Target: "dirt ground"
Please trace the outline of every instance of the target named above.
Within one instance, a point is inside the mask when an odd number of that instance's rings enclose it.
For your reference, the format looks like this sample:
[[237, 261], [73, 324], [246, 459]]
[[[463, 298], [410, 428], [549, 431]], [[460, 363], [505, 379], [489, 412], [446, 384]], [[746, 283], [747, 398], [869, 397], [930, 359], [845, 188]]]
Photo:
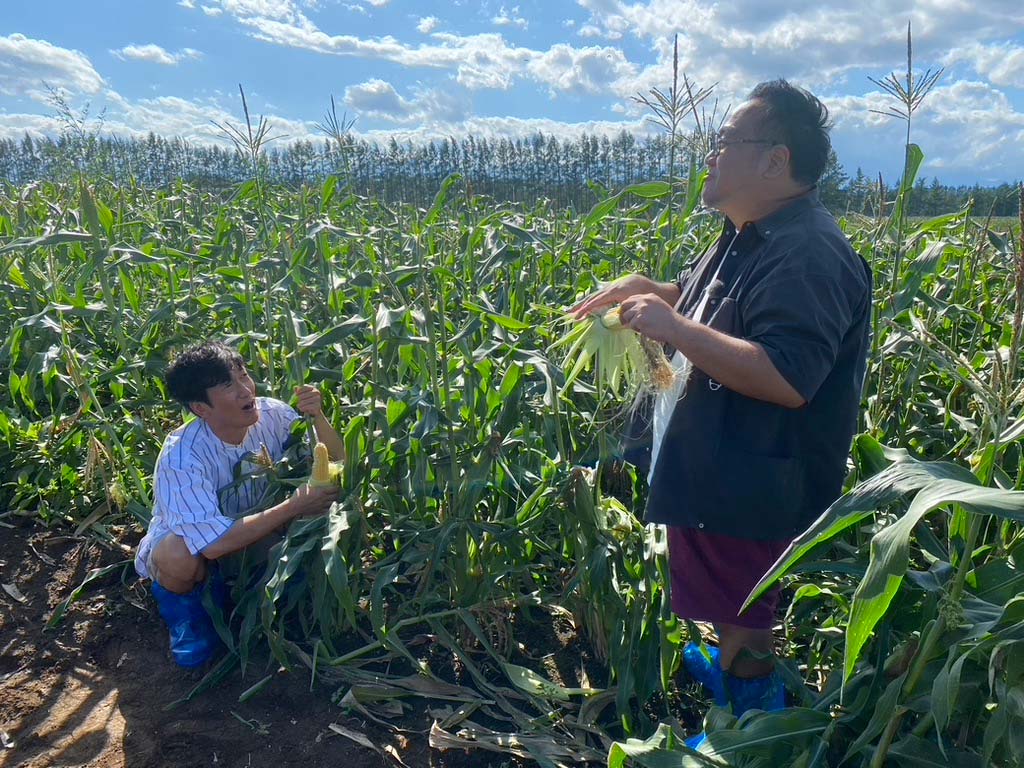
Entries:
[[166, 634], [149, 593], [129, 569], [123, 580], [113, 573], [89, 589], [54, 631], [42, 630], [54, 607], [66, 598], [92, 568], [125, 559], [130, 555], [100, 545], [93, 539], [57, 535], [31, 527], [0, 529], [0, 699], [0, 767], [95, 766], [105, 768], [147, 768], [161, 766], [215, 766], [219, 768], [278, 766], [373, 768], [386, 764], [379, 754], [329, 730], [332, 723], [367, 735], [376, 745], [394, 744], [408, 767], [519, 765], [518, 761], [487, 754], [432, 750], [426, 742], [430, 721], [426, 714], [406, 718], [407, 739], [396, 745], [395, 736], [376, 725], [351, 717], [330, 701], [330, 690], [309, 690], [309, 677], [296, 673], [278, 673], [268, 687], [243, 703], [237, 698], [261, 676], [250, 673], [243, 682], [237, 672], [215, 688], [168, 712], [163, 706], [188, 694], [202, 674], [179, 669], [170, 659]]

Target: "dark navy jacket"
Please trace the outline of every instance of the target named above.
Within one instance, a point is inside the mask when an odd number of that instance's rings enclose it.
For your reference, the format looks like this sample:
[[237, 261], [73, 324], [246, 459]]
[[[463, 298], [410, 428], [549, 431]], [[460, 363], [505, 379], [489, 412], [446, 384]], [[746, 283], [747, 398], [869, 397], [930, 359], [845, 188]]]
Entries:
[[679, 310], [690, 316], [722, 258], [726, 259], [710, 292], [705, 323], [716, 330], [761, 344], [781, 375], [807, 401], [804, 407], [791, 409], [736, 394], [694, 367], [670, 420], [651, 482], [646, 513], [647, 521], [760, 540], [787, 539], [802, 531], [839, 496], [858, 413], [866, 365], [871, 313], [871, 274], [867, 263], [855, 251], [813, 191], [762, 220], [744, 226], [734, 241], [735, 229], [728, 221], [718, 242], [679, 279], [684, 298]]

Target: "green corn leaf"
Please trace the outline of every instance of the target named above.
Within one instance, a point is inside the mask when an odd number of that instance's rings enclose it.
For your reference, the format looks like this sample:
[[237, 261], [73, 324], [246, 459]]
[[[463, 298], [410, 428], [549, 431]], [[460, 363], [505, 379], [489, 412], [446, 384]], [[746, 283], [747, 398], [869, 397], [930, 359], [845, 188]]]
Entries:
[[467, 309], [487, 317], [502, 327], [516, 332], [528, 330], [534, 327], [534, 325], [497, 312], [492, 311], [478, 304], [468, 301], [463, 301], [463, 306]]
[[428, 227], [435, 223], [444, 207], [452, 188], [462, 180], [462, 175], [458, 173], [453, 173], [446, 177], [443, 181], [424, 220], [424, 225]]
[[906, 768], [986, 768], [989, 764], [980, 755], [963, 751], [946, 750], [945, 755], [934, 742], [910, 735], [891, 745], [886, 755], [896, 765]]
[[854, 595], [848, 627], [844, 663], [845, 678], [849, 679], [860, 652], [877, 623], [886, 612], [903, 579], [907, 569], [911, 532], [921, 519], [939, 506], [957, 504], [981, 514], [989, 514], [1024, 522], [1024, 492], [987, 488], [952, 479], [941, 479], [933, 481], [918, 492], [910, 506], [901, 518], [875, 535], [871, 542], [869, 568]]
[[900, 694], [906, 677], [905, 672], [887, 685], [884, 691], [877, 701], [871, 719], [847, 750], [843, 760], [844, 764], [882, 733], [883, 729], [893, 717], [897, 716], [900, 710], [897, 706]]
[[87, 232], [61, 230], [43, 236], [18, 238], [0, 248], [0, 253], [19, 250], [29, 250], [37, 248], [43, 248], [72, 243], [84, 243], [93, 240], [93, 235]]
[[932, 705], [931, 712], [936, 724], [936, 730], [940, 735], [949, 724], [955, 705], [959, 690], [961, 673], [968, 654], [958, 653], [956, 646], [950, 650], [949, 658], [942, 669], [936, 676], [932, 686], [931, 701]]
[[654, 199], [664, 197], [671, 193], [671, 185], [665, 181], [651, 181], [628, 186], [621, 191], [646, 199]]
[[948, 462], [923, 462], [911, 457], [906, 451], [879, 446], [880, 451], [891, 464], [877, 474], [865, 480], [835, 502], [803, 533], [794, 540], [771, 569], [754, 587], [743, 606], [743, 611], [754, 602], [784, 574], [790, 572], [800, 559], [817, 546], [833, 538], [882, 507], [888, 505], [936, 480], [951, 478], [969, 483], [977, 481], [969, 470]]
[[362, 330], [368, 326], [368, 322], [364, 317], [356, 315], [318, 333], [311, 334], [298, 339], [299, 348], [306, 350], [314, 350], [323, 348], [336, 343], [358, 330]]
[[917, 296], [924, 279], [936, 271], [944, 254], [952, 245], [947, 241], [941, 240], [930, 245], [926, 250], [911, 261], [906, 271], [904, 283], [899, 292], [893, 299], [891, 304], [886, 305], [884, 309], [884, 317], [896, 317], [911, 305]]
[[743, 717], [732, 727], [718, 730], [710, 726], [707, 731], [707, 741], [699, 750], [713, 757], [730, 758], [745, 755], [783, 746], [790, 756], [800, 749], [801, 742], [814, 742], [832, 722], [831, 714], [811, 709], [793, 707], [773, 712], [753, 711]]
[[592, 230], [617, 207], [618, 203], [622, 196], [622, 192], [610, 197], [604, 199], [595, 204], [588, 213], [582, 224], [583, 231], [587, 232]]

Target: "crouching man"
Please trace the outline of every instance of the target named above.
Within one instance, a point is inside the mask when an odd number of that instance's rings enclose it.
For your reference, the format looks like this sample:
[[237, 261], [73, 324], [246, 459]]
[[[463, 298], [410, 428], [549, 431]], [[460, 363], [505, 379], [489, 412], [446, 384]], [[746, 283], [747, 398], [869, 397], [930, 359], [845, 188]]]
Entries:
[[[134, 564], [141, 577], [152, 579], [152, 590], [160, 613], [169, 627], [172, 656], [179, 665], [192, 668], [207, 662], [220, 642], [201, 600], [209, 563], [258, 542], [295, 517], [324, 514], [338, 495], [336, 489], [303, 486], [279, 505], [248, 515], [247, 511], [257, 505], [267, 480], [251, 479], [219, 499], [219, 490], [233, 484], [235, 468], [248, 453], [269, 455], [275, 462], [281, 458], [293, 423], [302, 416], [280, 400], [256, 396], [256, 387], [239, 353], [221, 342], [205, 342], [183, 350], [166, 370], [165, 383], [170, 395], [197, 417], [174, 430], [165, 440], [154, 473], [154, 510], [148, 531], [140, 543]], [[312, 417], [317, 439], [327, 446], [331, 458], [338, 461], [343, 456], [343, 443], [322, 412], [321, 392], [310, 386], [297, 387], [298, 411]], [[223, 586], [213, 592], [215, 600], [222, 599]]]

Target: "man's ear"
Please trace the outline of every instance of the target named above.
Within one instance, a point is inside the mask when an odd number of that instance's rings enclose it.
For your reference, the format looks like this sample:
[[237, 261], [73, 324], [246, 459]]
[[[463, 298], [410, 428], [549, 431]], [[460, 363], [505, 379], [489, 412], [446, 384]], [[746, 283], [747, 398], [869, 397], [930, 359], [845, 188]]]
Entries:
[[770, 178], [776, 178], [789, 173], [790, 159], [790, 151], [788, 147], [782, 144], [776, 144], [771, 147], [766, 154], [766, 165], [764, 173], [765, 177]]
[[209, 414], [211, 409], [210, 405], [201, 401], [194, 401], [189, 403], [188, 407], [193, 414], [202, 419], [206, 419]]

